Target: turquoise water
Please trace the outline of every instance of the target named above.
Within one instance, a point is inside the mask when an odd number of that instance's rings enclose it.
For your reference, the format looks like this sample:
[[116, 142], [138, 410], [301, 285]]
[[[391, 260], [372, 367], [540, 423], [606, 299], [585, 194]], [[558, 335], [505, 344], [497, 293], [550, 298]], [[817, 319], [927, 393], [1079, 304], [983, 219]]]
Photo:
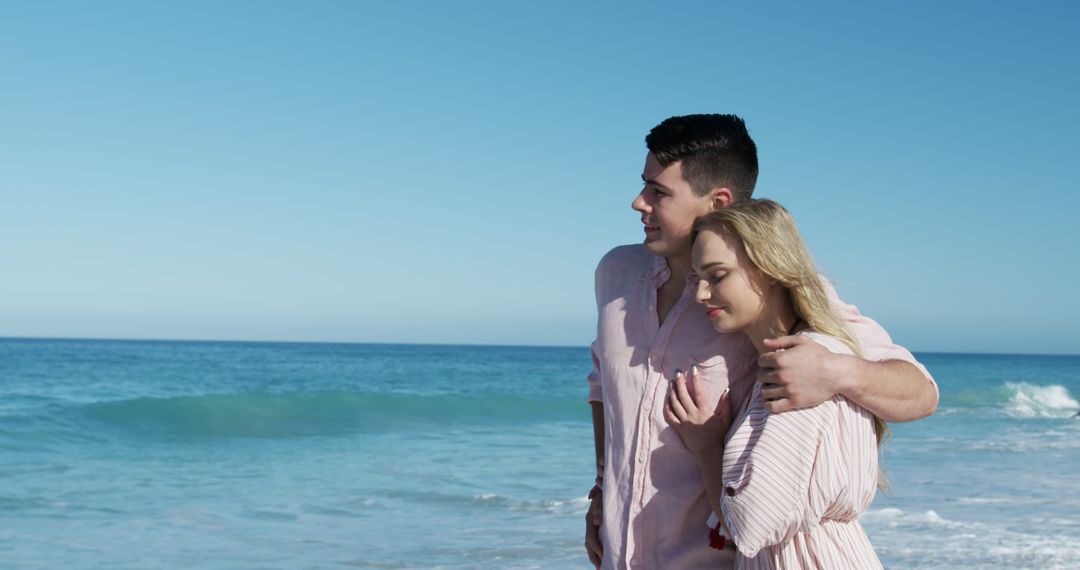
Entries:
[[[589, 365], [588, 349], [316, 344], [35, 340], [0, 339], [0, 568], [588, 568], [581, 544], [585, 494], [591, 484], [592, 444], [584, 381]], [[893, 491], [880, 495], [863, 521], [881, 557], [889, 568], [1080, 568], [1080, 419], [1070, 419], [1080, 408], [1080, 357], [932, 355], [920, 355], [942, 385], [942, 406], [934, 418], [894, 427], [884, 455]]]

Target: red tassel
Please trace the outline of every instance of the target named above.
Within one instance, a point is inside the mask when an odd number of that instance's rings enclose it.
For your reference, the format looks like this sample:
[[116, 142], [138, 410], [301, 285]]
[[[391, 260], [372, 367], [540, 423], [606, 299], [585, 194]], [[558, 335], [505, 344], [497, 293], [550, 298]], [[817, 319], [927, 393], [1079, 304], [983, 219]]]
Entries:
[[719, 525], [716, 526], [718, 527], [710, 529], [709, 534], [709, 544], [712, 548], [721, 550], [725, 548], [726, 541], [724, 536], [719, 533]]

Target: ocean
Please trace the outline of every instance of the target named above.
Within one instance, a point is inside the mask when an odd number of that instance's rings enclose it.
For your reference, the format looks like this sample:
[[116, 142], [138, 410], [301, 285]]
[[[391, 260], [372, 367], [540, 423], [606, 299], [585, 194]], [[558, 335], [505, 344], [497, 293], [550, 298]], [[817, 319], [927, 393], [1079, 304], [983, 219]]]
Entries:
[[[590, 362], [587, 348], [552, 348], [277, 343], [0, 339], [0, 569], [162, 568], [255, 569], [371, 568], [591, 568], [583, 550], [583, 518], [593, 474], [591, 426], [584, 381]], [[892, 490], [880, 494], [862, 522], [887, 568], [1080, 568], [1080, 417], [1080, 356], [921, 354], [919, 358], [940, 382], [942, 400], [935, 417], [894, 427], [882, 454]]]

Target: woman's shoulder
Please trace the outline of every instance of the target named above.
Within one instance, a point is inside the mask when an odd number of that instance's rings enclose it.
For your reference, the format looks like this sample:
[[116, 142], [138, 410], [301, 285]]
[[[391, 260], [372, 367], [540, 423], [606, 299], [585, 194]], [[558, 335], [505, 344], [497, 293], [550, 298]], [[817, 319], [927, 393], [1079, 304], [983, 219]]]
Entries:
[[823, 346], [832, 352], [838, 354], [853, 355], [854, 353], [848, 345], [839, 338], [816, 331], [812, 329], [806, 329], [797, 334], [803, 335]]

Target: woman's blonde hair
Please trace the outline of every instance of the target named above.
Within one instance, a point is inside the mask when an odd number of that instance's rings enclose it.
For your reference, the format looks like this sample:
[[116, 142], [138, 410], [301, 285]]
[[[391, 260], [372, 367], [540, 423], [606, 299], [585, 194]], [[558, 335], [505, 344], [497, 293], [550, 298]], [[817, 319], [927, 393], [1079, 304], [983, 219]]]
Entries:
[[[761, 272], [775, 280], [788, 290], [796, 315], [816, 331], [840, 339], [857, 355], [861, 355], [859, 344], [830, 302], [815, 264], [789, 212], [782, 205], [767, 199], [748, 199], [711, 213], [696, 220], [692, 235], [695, 240], [698, 233], [709, 228], [719, 227], [739, 237], [748, 257]], [[874, 416], [875, 432], [879, 446], [888, 433], [886, 423]]]

